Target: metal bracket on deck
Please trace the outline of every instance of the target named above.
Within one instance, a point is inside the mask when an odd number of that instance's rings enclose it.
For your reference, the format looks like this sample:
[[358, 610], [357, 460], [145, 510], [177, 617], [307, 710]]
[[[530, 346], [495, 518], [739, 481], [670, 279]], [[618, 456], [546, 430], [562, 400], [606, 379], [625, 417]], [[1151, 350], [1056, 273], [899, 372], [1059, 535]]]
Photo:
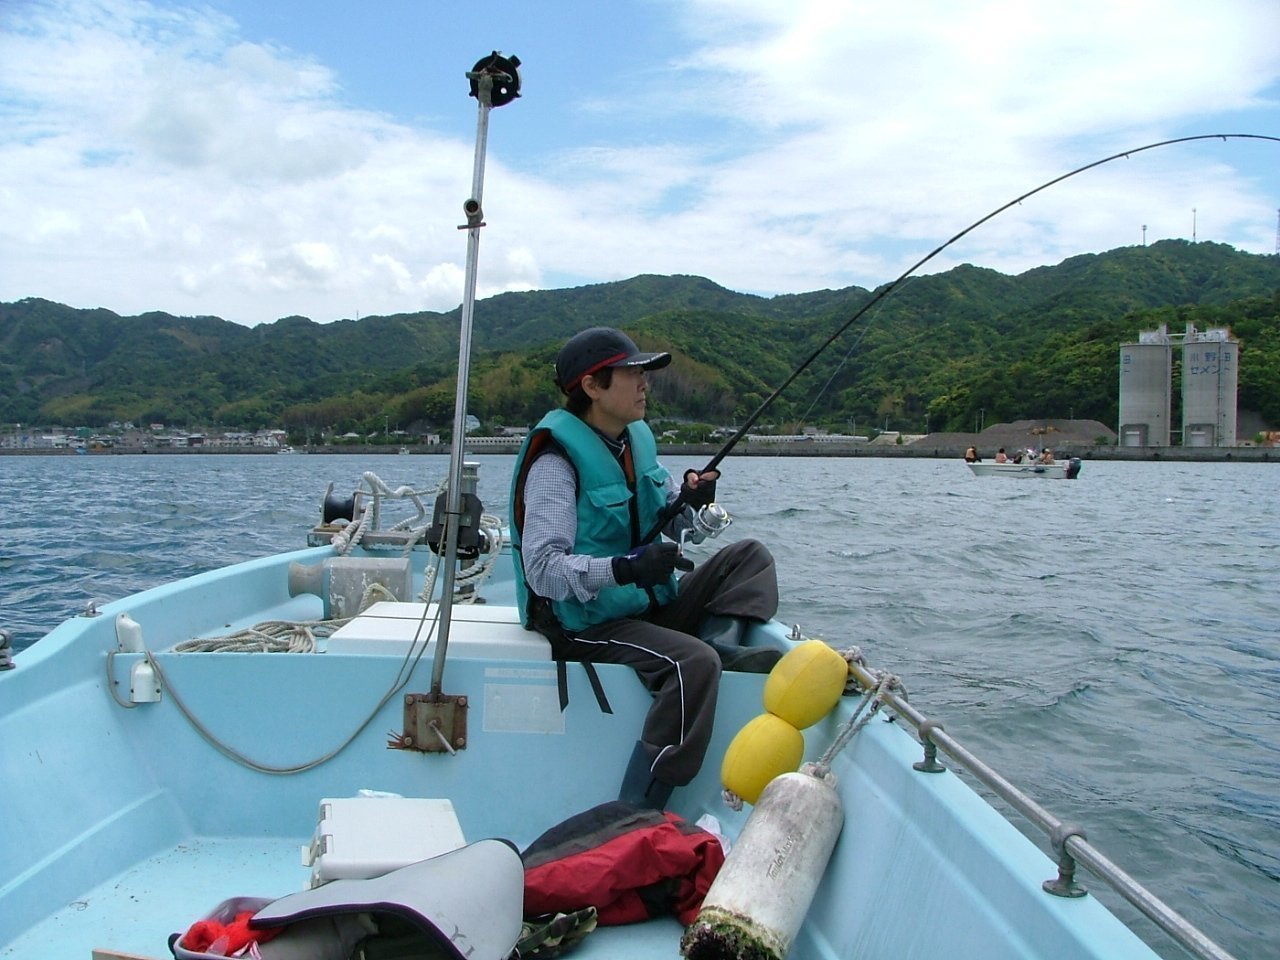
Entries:
[[920, 772], [935, 773], [945, 772], [947, 768], [937, 760], [937, 747], [932, 739], [932, 735], [935, 730], [940, 731], [945, 729], [942, 724], [932, 720], [926, 720], [918, 726], [918, 737], [924, 748], [924, 759], [913, 764], [913, 769]]
[[1082, 827], [1069, 824], [1060, 824], [1051, 833], [1050, 838], [1053, 849], [1058, 859], [1058, 875], [1056, 879], [1043, 881], [1042, 888], [1052, 895], [1067, 898], [1079, 898], [1087, 895], [1088, 889], [1074, 881], [1076, 862], [1066, 848], [1067, 840], [1074, 836], [1087, 841], [1086, 835]]
[[416, 750], [422, 752], [446, 752], [453, 754], [467, 747], [467, 722], [468, 698], [463, 695], [426, 694], [406, 694], [404, 710], [404, 733], [398, 735], [393, 732], [388, 742], [388, 749]]

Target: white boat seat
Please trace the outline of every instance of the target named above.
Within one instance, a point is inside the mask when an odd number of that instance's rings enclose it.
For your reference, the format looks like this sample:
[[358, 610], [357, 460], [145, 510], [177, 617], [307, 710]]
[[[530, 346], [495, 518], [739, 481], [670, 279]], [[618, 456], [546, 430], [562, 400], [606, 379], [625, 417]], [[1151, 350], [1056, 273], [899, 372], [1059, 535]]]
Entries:
[[[540, 634], [527, 630], [520, 624], [516, 607], [481, 604], [455, 604], [452, 609], [448, 648], [448, 657], [549, 661], [553, 659], [549, 642]], [[434, 653], [437, 632], [438, 604], [385, 601], [373, 605], [349, 623], [338, 629], [326, 640], [325, 651], [331, 654], [404, 654], [412, 643], [430, 639], [428, 654]]]

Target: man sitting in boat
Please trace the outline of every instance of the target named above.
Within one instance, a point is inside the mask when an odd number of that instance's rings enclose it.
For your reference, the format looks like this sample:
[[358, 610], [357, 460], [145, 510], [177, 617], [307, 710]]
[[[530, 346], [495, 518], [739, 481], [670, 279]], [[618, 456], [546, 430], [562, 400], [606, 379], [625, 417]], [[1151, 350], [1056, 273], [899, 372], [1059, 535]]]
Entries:
[[1051, 448], [1045, 448], [1041, 454], [1039, 460], [1040, 464], [1054, 464], [1055, 460]]
[[970, 463], [981, 462], [981, 460], [974, 446], [970, 446], [966, 451], [964, 458], [966, 462]]
[[995, 459], [997, 463], [1005, 463], [1009, 462], [1009, 459], [1004, 448], [999, 448]]
[[[575, 335], [563, 346], [556, 361], [556, 383], [566, 397], [565, 407], [548, 412], [526, 439], [514, 470], [511, 509], [517, 593], [528, 626], [549, 636], [557, 659], [628, 664], [655, 696], [623, 782], [620, 799], [662, 809], [673, 787], [687, 784], [700, 769], [711, 734], [721, 668], [767, 672], [781, 655], [775, 648], [740, 648], [748, 622], [769, 620], [777, 610], [778, 591], [773, 557], [761, 543], [750, 539], [728, 545], [695, 570], [676, 545], [698, 509], [714, 502], [717, 472], [686, 471], [680, 491], [658, 459], [655, 438], [644, 420], [648, 372], [670, 364], [670, 353], [641, 353], [631, 339], [613, 328], [596, 327]], [[661, 531], [674, 541], [641, 542], [679, 496], [685, 504]], [[693, 571], [677, 580], [676, 569]]]

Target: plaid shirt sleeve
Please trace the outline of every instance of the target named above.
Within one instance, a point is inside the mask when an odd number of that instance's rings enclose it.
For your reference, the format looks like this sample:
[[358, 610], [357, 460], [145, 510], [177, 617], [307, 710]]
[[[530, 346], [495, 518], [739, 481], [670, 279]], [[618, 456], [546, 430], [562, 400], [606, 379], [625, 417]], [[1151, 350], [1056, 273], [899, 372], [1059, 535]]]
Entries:
[[530, 468], [525, 485], [525, 518], [521, 548], [526, 580], [534, 593], [552, 600], [563, 600], [572, 597], [583, 602], [593, 599], [603, 587], [616, 585], [612, 572], [611, 558], [572, 553], [577, 527], [576, 475], [568, 461], [556, 452], [550, 451], [537, 458]]

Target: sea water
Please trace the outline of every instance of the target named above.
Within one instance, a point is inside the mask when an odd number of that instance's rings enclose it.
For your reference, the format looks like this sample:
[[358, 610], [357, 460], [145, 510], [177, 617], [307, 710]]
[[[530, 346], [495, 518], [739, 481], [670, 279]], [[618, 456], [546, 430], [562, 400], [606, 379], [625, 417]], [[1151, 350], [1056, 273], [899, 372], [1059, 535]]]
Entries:
[[[722, 539], [762, 539], [777, 556], [783, 600], [778, 619], [842, 648], [857, 645], [873, 665], [901, 676], [914, 704], [1062, 820], [1082, 824], [1092, 844], [1242, 960], [1280, 954], [1280, 660], [1280, 538], [1274, 506], [1280, 494], [1280, 465], [1087, 462], [1078, 481], [973, 477], [960, 461], [730, 457], [723, 465], [718, 497], [736, 519]], [[19, 650], [83, 607], [221, 565], [304, 545], [329, 481], [350, 494], [368, 469], [392, 487], [407, 484], [433, 495], [449, 464], [444, 456], [243, 456], [193, 455], [0, 457], [0, 626], [13, 632]], [[484, 508], [505, 520], [511, 456], [478, 456]], [[1157, 930], [1082, 869], [1084, 882], [1166, 956], [1181, 955]], [[1010, 817], [1044, 848], [1042, 836], [1014, 815]], [[928, 923], [928, 891], [921, 891], [921, 920]]]

